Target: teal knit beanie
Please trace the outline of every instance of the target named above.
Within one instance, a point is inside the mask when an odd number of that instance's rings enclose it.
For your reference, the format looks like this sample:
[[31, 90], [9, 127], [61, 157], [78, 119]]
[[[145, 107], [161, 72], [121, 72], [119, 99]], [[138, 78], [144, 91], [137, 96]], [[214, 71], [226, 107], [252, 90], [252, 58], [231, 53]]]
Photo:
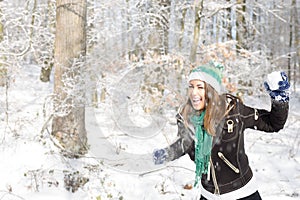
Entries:
[[211, 85], [219, 94], [221, 93], [222, 75], [221, 71], [223, 68], [223, 66], [221, 64], [212, 62], [209, 62], [209, 63], [198, 67], [192, 70], [188, 78], [188, 82], [190, 82], [192, 80], [200, 80], [205, 82]]

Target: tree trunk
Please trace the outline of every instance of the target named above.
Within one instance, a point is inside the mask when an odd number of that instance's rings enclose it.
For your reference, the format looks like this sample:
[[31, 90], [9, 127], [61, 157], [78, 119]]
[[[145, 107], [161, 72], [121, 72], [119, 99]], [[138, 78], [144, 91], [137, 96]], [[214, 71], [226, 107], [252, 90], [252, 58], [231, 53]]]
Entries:
[[[48, 55], [44, 62], [44, 66], [41, 68], [40, 79], [43, 82], [48, 82], [50, 81], [50, 77], [53, 66], [53, 52], [49, 55]], [[55, 28], [51, 20], [52, 18], [51, 14], [53, 13], [52, 8], [52, 4], [51, 0], [48, 0], [48, 6], [47, 13], [48, 17], [46, 19], [46, 26], [48, 26], [48, 29], [51, 34], [52, 34], [52, 30]]]
[[[97, 83], [97, 73], [94, 68], [93, 70], [91, 64], [92, 63], [88, 63], [87, 68], [89, 68], [90, 73], [89, 74], [91, 87], [90, 85], [89, 90], [89, 95], [91, 98], [91, 102], [93, 107], [97, 108], [99, 101], [98, 103], [99, 96], [98, 98]], [[90, 20], [86, 28], [87, 28], [87, 37], [93, 38], [95, 36], [92, 36], [93, 34], [97, 32], [96, 29], [96, 23], [97, 23], [95, 19], [96, 14], [95, 10], [96, 4], [95, 0], [87, 2], [89, 8], [87, 12], [88, 19]], [[90, 53], [94, 51], [97, 41], [93, 39], [87, 42], [88, 46], [87, 47], [87, 53]]]
[[32, 11], [31, 22], [30, 38], [30, 44], [32, 44], [33, 37], [34, 33], [34, 29], [35, 19], [37, 7], [37, 0], [34, 0], [33, 5]]
[[[232, 28], [231, 21], [232, 23], [231, 14], [231, 7], [227, 7], [229, 8], [226, 8], [226, 12], [224, 13], [226, 13], [224, 21], [226, 22], [224, 22], [226, 25], [227, 26], [223, 28], [226, 30], [227, 29], [226, 35], [227, 37], [226, 39], [227, 41], [232, 40], [233, 36], [232, 38]], [[227, 0], [228, 3], [230, 3], [230, 0]]]
[[[293, 5], [294, 7], [293, 3], [294, 5], [294, 0], [292, 0], [292, 3], [290, 11], [291, 11], [290, 13], [289, 20], [290, 24], [289, 22], [289, 46], [290, 52], [292, 52], [293, 46], [293, 18], [294, 13], [293, 12], [294, 10]], [[291, 58], [292, 56], [289, 52], [288, 59], [288, 63], [287, 61], [288, 69], [288, 77], [292, 77], [291, 74], [292, 73], [291, 70], [291, 64], [292, 60]]]
[[187, 9], [185, 6], [182, 11], [182, 17], [180, 19], [180, 37], [178, 42], [179, 46], [179, 50], [181, 51], [183, 46], [182, 42], [183, 42], [185, 27], [185, 19], [187, 11]]
[[246, 40], [247, 39], [246, 36], [247, 31], [245, 18], [246, 4], [246, 0], [237, 0], [237, 11], [236, 16], [237, 14], [236, 24], [237, 30], [236, 34], [237, 45], [237, 49], [247, 49]]
[[57, 10], [56, 15], [56, 34], [55, 39], [54, 62], [55, 71], [54, 90], [55, 97], [54, 100], [54, 116], [52, 124], [52, 133], [66, 151], [68, 156], [73, 157], [85, 154], [87, 150], [87, 138], [85, 126], [85, 105], [84, 79], [82, 76], [84, 57], [86, 53], [86, 24], [87, 0], [79, 0], [75, 3], [71, 0], [57, 0], [56, 3]]
[[[7, 79], [7, 67], [2, 64], [4, 63], [0, 63], [0, 87], [4, 87], [6, 85]], [[4, 27], [1, 21], [0, 24], [0, 42], [2, 42], [4, 37]], [[3, 56], [1, 56], [1, 60], [5, 60], [7, 59]], [[2, 12], [0, 8], [0, 16]], [[2, 15], [1, 18], [2, 20]]]
[[189, 61], [190, 59], [191, 63], [195, 63], [196, 59], [197, 49], [199, 42], [200, 34], [200, 30], [201, 18], [203, 6], [203, 0], [202, 0], [197, 4], [199, 5], [195, 5], [195, 19], [194, 30], [193, 39], [190, 55]]
[[[297, 2], [298, 1], [294, 0], [292, 2], [292, 9], [294, 9], [293, 15], [291, 17], [295, 18], [294, 19], [294, 31], [293, 29], [295, 36], [295, 44], [294, 44], [296, 51], [296, 55], [294, 67], [294, 74], [293, 79], [294, 77], [294, 84], [293, 82], [295, 92], [296, 90], [297, 81], [299, 77], [297, 77], [299, 73], [298, 72], [300, 71], [299, 67], [300, 69], [300, 34], [299, 29], [300, 31], [300, 24], [298, 12], [297, 8]], [[298, 65], [298, 69], [296, 68]], [[292, 76], [289, 77], [292, 78]]]

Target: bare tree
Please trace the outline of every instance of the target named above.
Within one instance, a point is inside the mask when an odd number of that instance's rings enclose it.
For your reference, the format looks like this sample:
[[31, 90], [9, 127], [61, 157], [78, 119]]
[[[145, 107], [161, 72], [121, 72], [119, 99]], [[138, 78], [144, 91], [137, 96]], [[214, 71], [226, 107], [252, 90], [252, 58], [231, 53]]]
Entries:
[[[295, 91], [296, 89], [297, 79], [299, 79], [300, 78], [296, 76], [299, 76], [300, 68], [300, 34], [299, 30], [300, 25], [299, 14], [296, 8], [298, 8], [296, 0], [293, 0], [294, 3], [293, 3], [295, 11], [295, 31], [294, 29], [295, 33], [296, 42], [295, 47], [296, 45], [296, 55], [295, 68], [294, 83]], [[298, 70], [297, 68], [298, 65]]]
[[[224, 29], [226, 30], [227, 28], [227, 31], [226, 36], [227, 36], [226, 40], [232, 40], [233, 36], [232, 35], [232, 29], [231, 20], [232, 22], [231, 16], [231, 12], [232, 8], [231, 7], [227, 7], [226, 9], [224, 22], [225, 26]], [[230, 0], [225, 0], [229, 3], [230, 3]]]
[[[131, 43], [138, 38], [139, 42], [134, 41], [134, 50], [128, 54], [131, 56], [132, 54], [139, 58], [145, 59], [144, 58], [148, 50], [150, 50], [156, 55], [165, 55], [168, 53], [169, 41], [170, 15], [171, 0], [152, 0], [150, 1], [139, 1], [136, 6], [138, 9], [138, 15], [139, 19], [136, 19], [128, 17], [127, 20], [127, 29], [132, 29], [132, 27], [138, 27], [135, 25], [139, 24], [138, 31], [138, 36], [134, 35], [129, 39], [129, 44], [131, 47]], [[128, 6], [130, 1], [126, 0]]]
[[294, 89], [296, 89], [297, 81], [297, 77], [299, 69], [297, 67], [299, 68], [300, 64], [300, 35], [299, 30], [300, 25], [298, 15], [297, 8], [297, 4], [296, 0], [292, 0], [291, 6], [290, 21], [290, 31], [289, 46], [292, 53], [293, 45], [295, 46], [296, 54], [294, 64], [294, 68], [292, 71], [292, 64], [293, 62], [291, 58], [292, 58], [292, 55], [290, 55], [288, 61], [289, 77], [292, 77], [292, 73], [293, 71], [294, 85]]
[[85, 126], [85, 98], [84, 77], [82, 77], [84, 59], [86, 52], [86, 26], [87, 4], [87, 0], [79, 0], [75, 3], [71, 0], [57, 0], [56, 3], [57, 10], [56, 21], [56, 31], [54, 57], [55, 60], [54, 65], [55, 69], [54, 92], [55, 97], [54, 102], [54, 107], [55, 111], [52, 126], [52, 133], [55, 137], [69, 154], [67, 155], [75, 156], [85, 154], [87, 150], [87, 138]]
[[181, 17], [179, 17], [180, 23], [180, 36], [178, 40], [179, 51], [180, 50], [181, 50], [183, 45], [183, 41], [185, 28], [185, 20], [187, 11], [187, 7], [186, 6], [182, 8]]
[[[6, 86], [5, 85], [6, 83], [7, 69], [3, 64], [4, 63], [0, 63], [0, 87]], [[0, 21], [0, 42], [4, 41], [3, 40], [4, 34], [4, 29], [3, 31], [4, 27], [3, 25]], [[0, 15], [2, 12], [0, 8], [0, 10]], [[1, 60], [3, 59], [2, 57]]]
[[202, 0], [196, 4], [195, 7], [195, 15], [194, 30], [193, 39], [190, 55], [189, 61], [190, 60], [193, 64], [196, 60], [197, 48], [199, 44], [200, 30], [200, 26], [202, 14], [203, 6], [203, 0]]
[[[48, 54], [46, 55], [44, 55], [40, 58], [42, 62], [42, 66], [41, 70], [40, 79], [42, 82], [49, 82], [50, 80], [50, 76], [53, 66], [54, 62], [53, 64], [53, 42], [52, 38], [47, 38], [48, 42], [45, 45], [48, 50]], [[44, 24], [45, 28], [49, 31], [50, 35], [52, 34], [54, 33], [52, 33], [55, 28], [54, 25], [54, 23], [52, 23], [52, 18], [54, 11], [54, 3], [51, 1], [53, 0], [47, 0], [47, 7], [46, 14], [47, 12], [47, 17], [45, 21], [46, 24]]]
[[237, 0], [237, 6], [238, 4], [236, 11], [236, 15], [237, 17], [236, 22], [237, 32], [236, 36], [237, 44], [237, 49], [247, 49], [246, 40], [247, 42], [246, 35], [247, 32], [245, 15], [246, 11], [246, 0]]
[[150, 23], [154, 28], [153, 32], [150, 34], [149, 38], [150, 46], [154, 46], [153, 50], [159, 55], [160, 54], [164, 55], [168, 53], [168, 32], [170, 21], [170, 11], [171, 1], [169, 0], [157, 0], [152, 2], [154, 2], [154, 6], [150, 9], [149, 14], [151, 14], [150, 19]]

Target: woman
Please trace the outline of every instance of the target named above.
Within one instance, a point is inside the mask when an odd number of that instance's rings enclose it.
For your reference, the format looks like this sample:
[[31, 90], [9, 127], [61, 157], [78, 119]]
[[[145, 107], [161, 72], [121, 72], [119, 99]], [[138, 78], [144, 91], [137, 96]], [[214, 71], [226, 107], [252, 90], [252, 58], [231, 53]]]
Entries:
[[261, 199], [257, 189], [244, 147], [244, 129], [250, 128], [267, 132], [277, 132], [284, 127], [288, 115], [289, 87], [287, 76], [284, 72], [274, 72], [269, 74], [265, 86], [271, 97], [272, 106], [270, 111], [248, 107], [238, 98], [229, 94], [221, 94], [221, 75], [220, 70], [211, 63], [199, 67], [191, 71], [188, 79], [189, 85], [187, 102], [180, 110], [176, 117], [178, 128], [178, 137], [171, 145], [166, 148], [153, 151], [153, 156], [155, 164], [161, 164], [164, 162], [174, 160], [187, 153], [196, 165], [195, 176], [195, 187], [200, 186], [201, 194], [200, 200], [223, 199], [230, 199], [257, 200]]

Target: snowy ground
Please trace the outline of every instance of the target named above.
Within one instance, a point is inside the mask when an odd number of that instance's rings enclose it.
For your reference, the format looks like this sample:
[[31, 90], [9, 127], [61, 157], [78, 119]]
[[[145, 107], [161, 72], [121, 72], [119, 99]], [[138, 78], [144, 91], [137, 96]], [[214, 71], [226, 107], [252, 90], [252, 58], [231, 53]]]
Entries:
[[[176, 129], [173, 116], [176, 112], [164, 113], [167, 118], [151, 136], [150, 132], [144, 137], [135, 134], [124, 135], [129, 128], [117, 122], [116, 114], [112, 112], [113, 108], [109, 102], [100, 105], [97, 109], [87, 108], [87, 126], [90, 148], [89, 154], [79, 159], [71, 159], [61, 156], [60, 151], [53, 143], [47, 131], [41, 132], [49, 114], [44, 112], [43, 107], [52, 91], [52, 83], [40, 83], [39, 78], [39, 69], [34, 67], [19, 70], [13, 78], [9, 87], [7, 99], [5, 93], [5, 88], [0, 88], [0, 161], [0, 200], [19, 199], [33, 200], [56, 199], [72, 199], [76, 200], [91, 199], [102, 200], [107, 199], [130, 200], [151, 200], [155, 199], [164, 200], [171, 200], [175, 199], [192, 200], [196, 191], [184, 189], [184, 185], [193, 182], [194, 174], [194, 166], [187, 156], [181, 158], [166, 165], [156, 166], [152, 164], [150, 155], [154, 148], [160, 148], [169, 143], [176, 134]], [[273, 134], [260, 132], [253, 130], [247, 130], [246, 142], [249, 159], [257, 180], [261, 196], [266, 200], [290, 200], [300, 199], [300, 106], [300, 95], [293, 93], [290, 108], [290, 114], [284, 130]], [[87, 182], [72, 192], [67, 191], [64, 186], [64, 177], [72, 175], [78, 177], [89, 178]], [[267, 96], [261, 98], [247, 97], [246, 104], [266, 109], [269, 106]], [[148, 123], [149, 116], [131, 116], [133, 121], [146, 125], [143, 131], [150, 131], [146, 128], [154, 125]], [[6, 101], [8, 102], [8, 114], [5, 113]], [[25, 72], [21, 76], [21, 71]]]

